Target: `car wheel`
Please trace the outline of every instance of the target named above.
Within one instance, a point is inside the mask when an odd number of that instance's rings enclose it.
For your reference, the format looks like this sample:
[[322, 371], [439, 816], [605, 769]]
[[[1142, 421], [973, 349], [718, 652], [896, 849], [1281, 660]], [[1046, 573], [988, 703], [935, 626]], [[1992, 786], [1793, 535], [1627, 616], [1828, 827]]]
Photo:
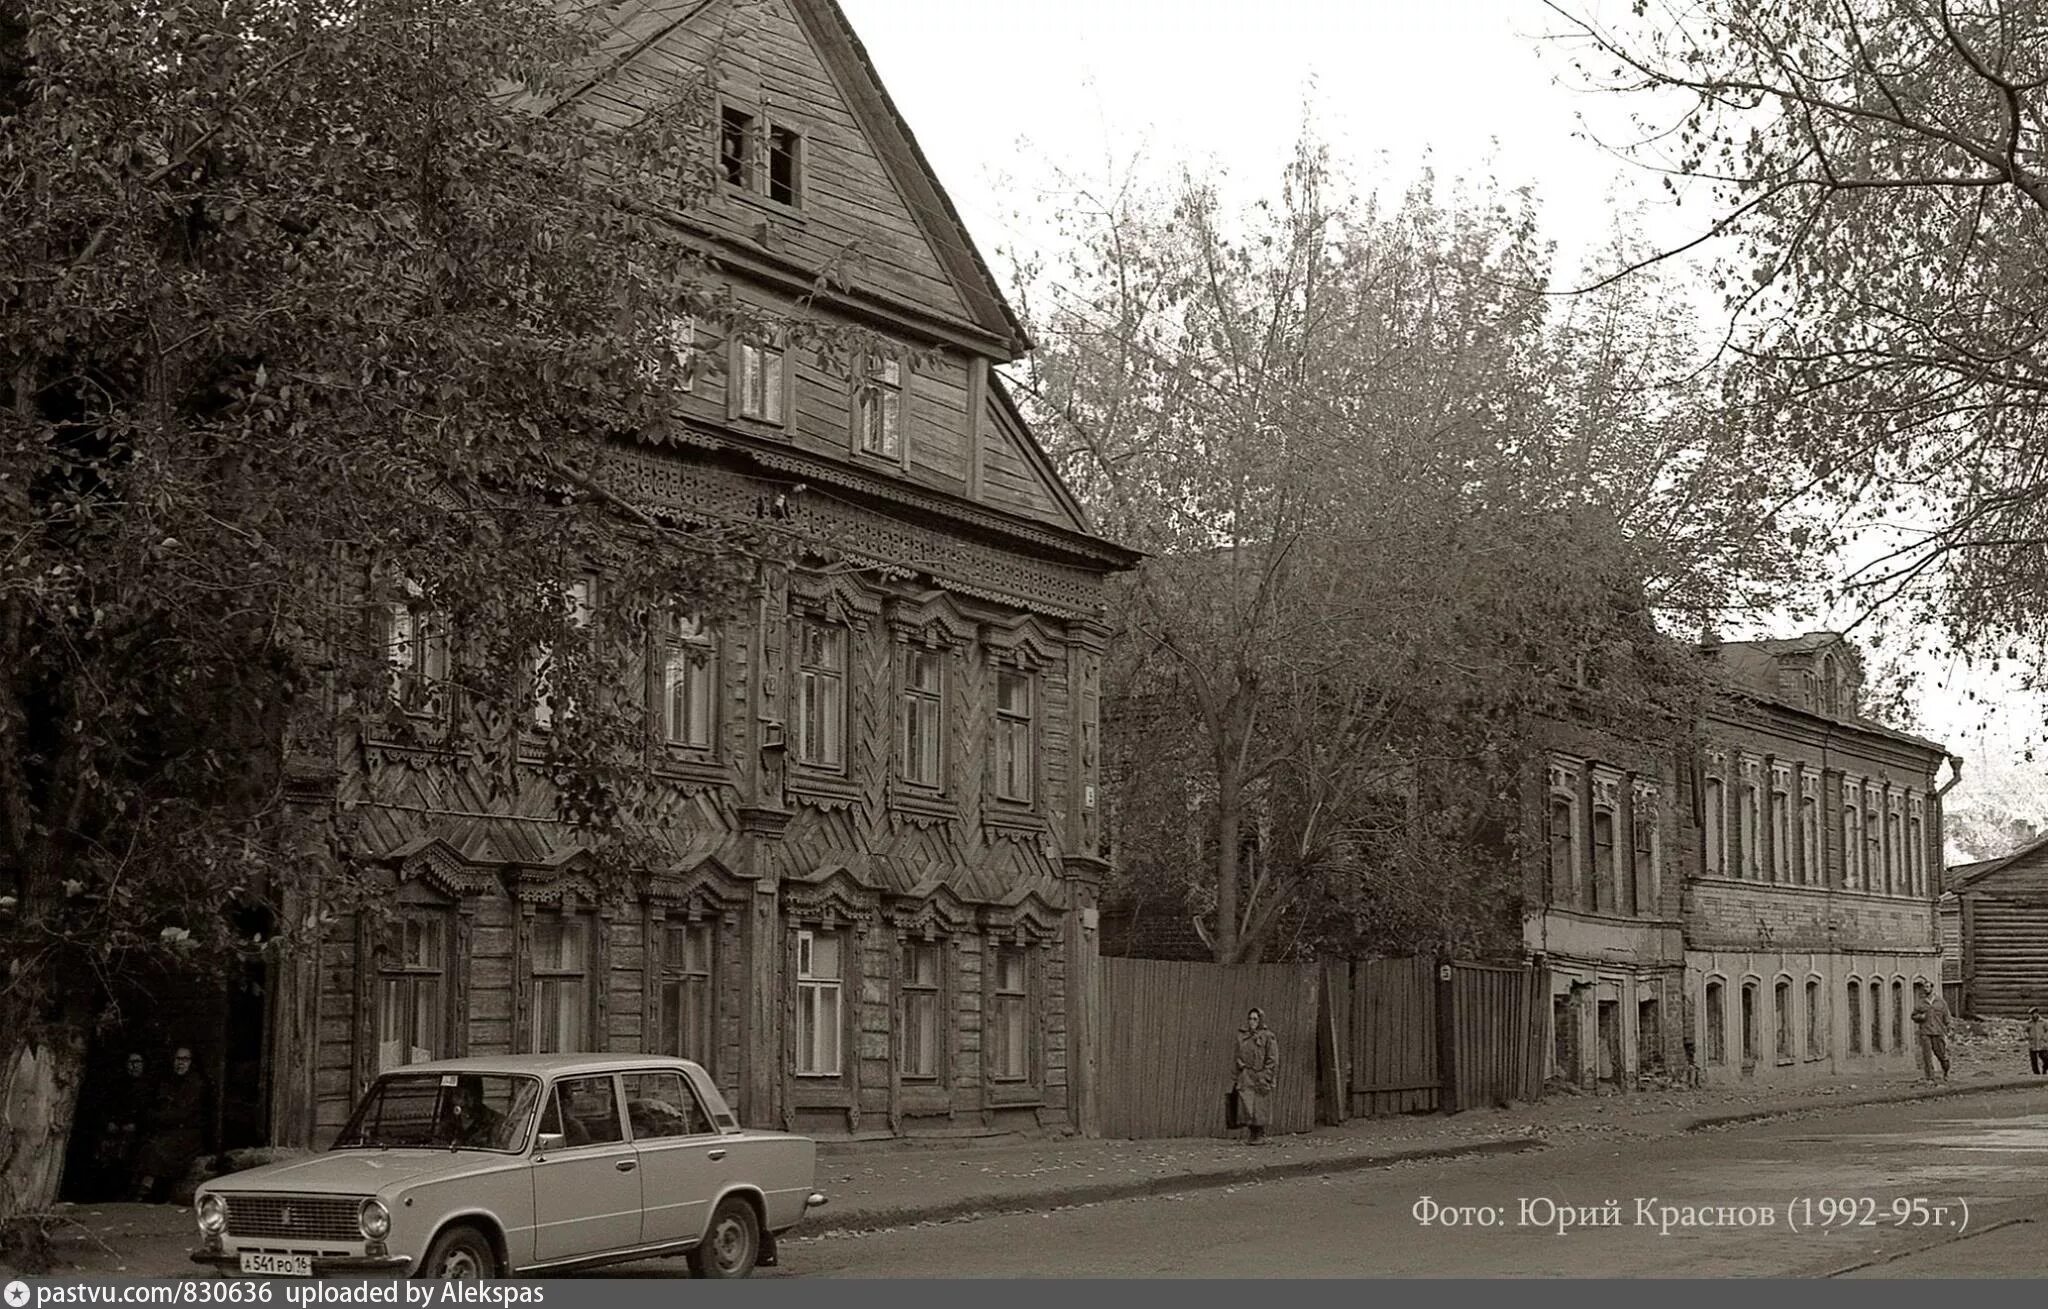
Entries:
[[717, 1206], [704, 1240], [688, 1257], [693, 1274], [701, 1278], [743, 1278], [749, 1276], [756, 1265], [760, 1248], [760, 1234], [758, 1218], [751, 1204], [740, 1197], [729, 1197]]
[[459, 1225], [444, 1231], [429, 1248], [418, 1275], [423, 1278], [460, 1281], [479, 1281], [498, 1276], [497, 1258], [489, 1239], [474, 1227]]

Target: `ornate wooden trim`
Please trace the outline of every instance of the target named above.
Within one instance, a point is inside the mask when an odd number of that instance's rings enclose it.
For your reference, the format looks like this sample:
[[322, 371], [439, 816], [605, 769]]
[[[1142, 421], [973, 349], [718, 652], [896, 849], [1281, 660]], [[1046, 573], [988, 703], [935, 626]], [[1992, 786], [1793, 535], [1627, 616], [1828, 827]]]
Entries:
[[879, 911], [878, 897], [873, 887], [845, 864], [832, 864], [784, 880], [782, 884], [785, 927], [817, 926], [825, 930], [836, 930], [842, 926], [864, 924], [875, 919]]

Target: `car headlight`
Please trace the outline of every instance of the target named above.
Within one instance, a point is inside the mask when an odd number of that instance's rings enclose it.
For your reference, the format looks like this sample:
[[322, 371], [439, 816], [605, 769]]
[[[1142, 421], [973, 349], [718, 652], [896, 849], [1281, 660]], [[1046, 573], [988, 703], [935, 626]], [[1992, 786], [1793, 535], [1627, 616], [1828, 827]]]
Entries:
[[227, 1204], [220, 1196], [209, 1193], [200, 1195], [196, 1203], [197, 1223], [201, 1232], [210, 1235], [217, 1235], [224, 1231], [228, 1218]]
[[363, 1201], [359, 1211], [359, 1225], [364, 1236], [371, 1240], [382, 1240], [389, 1234], [391, 1223], [390, 1211], [381, 1201], [373, 1198]]

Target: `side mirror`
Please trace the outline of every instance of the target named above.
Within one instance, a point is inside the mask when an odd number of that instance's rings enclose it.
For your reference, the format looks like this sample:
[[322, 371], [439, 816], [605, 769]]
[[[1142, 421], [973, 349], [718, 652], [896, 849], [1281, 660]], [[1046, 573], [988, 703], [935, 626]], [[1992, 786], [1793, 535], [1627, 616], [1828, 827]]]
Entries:
[[535, 1154], [543, 1154], [566, 1147], [566, 1135], [558, 1133], [540, 1133], [537, 1139]]

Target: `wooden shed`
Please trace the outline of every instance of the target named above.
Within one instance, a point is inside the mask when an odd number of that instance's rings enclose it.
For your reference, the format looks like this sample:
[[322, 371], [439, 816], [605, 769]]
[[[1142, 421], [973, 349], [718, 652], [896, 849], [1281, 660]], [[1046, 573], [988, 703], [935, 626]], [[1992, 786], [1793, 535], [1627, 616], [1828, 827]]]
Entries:
[[2023, 1017], [2030, 1006], [2048, 1006], [2048, 837], [2042, 837], [2001, 859], [1951, 869], [1950, 889], [1959, 904], [1963, 1012], [1969, 1015]]

